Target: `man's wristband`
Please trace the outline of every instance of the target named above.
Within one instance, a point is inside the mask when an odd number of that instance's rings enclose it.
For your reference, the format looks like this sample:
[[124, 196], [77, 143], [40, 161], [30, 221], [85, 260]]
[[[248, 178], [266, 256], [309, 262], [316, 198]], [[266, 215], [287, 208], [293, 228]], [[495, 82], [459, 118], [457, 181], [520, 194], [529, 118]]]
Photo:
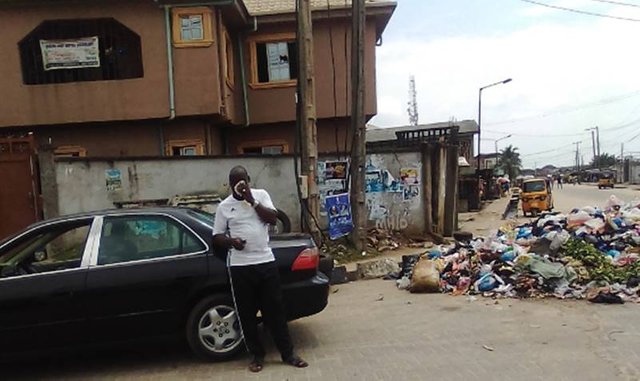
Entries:
[[258, 207], [260, 204], [261, 203], [257, 200], [254, 200], [254, 204], [253, 202], [252, 206], [254, 209]]

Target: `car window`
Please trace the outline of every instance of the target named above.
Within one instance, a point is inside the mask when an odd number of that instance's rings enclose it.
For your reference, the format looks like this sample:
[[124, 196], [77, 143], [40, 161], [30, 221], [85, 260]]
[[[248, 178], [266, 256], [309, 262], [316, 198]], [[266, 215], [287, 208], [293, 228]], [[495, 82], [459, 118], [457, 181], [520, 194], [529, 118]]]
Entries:
[[98, 257], [98, 264], [106, 264], [127, 262], [139, 260], [159, 258], [176, 255], [192, 253], [205, 250], [204, 245], [194, 234], [176, 221], [168, 217], [160, 216], [125, 216], [121, 217], [106, 217], [103, 227]]
[[532, 182], [524, 183], [523, 191], [526, 192], [536, 192], [543, 191], [547, 188], [546, 187], [544, 180], [539, 182]]
[[76, 268], [80, 267], [91, 224], [91, 219], [79, 222], [64, 223], [43, 228], [20, 239], [6, 248], [0, 257], [0, 265], [1, 277], [48, 272]]

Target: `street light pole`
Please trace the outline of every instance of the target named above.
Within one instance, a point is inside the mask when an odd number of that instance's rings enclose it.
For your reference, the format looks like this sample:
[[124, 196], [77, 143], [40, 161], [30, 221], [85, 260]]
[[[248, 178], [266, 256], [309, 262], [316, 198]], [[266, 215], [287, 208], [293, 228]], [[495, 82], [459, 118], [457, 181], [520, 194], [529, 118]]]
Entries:
[[477, 164], [477, 174], [479, 177], [480, 169], [480, 165], [481, 143], [481, 120], [482, 100], [481, 102], [482, 96], [482, 91], [487, 88], [502, 84], [505, 84], [513, 80], [509, 78], [502, 81], [496, 82], [479, 88], [478, 107], [478, 141]]
[[494, 144], [495, 142], [495, 149], [496, 159], [497, 161], [498, 153], [498, 142], [502, 140], [510, 138], [513, 135], [511, 134], [508, 135], [498, 139], [495, 139]]

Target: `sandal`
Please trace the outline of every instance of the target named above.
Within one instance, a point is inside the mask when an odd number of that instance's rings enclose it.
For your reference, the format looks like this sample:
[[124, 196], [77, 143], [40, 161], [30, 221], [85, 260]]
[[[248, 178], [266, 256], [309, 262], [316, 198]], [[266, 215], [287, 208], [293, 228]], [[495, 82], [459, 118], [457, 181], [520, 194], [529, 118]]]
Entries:
[[251, 363], [249, 365], [248, 369], [252, 372], [256, 373], [261, 371], [263, 369], [264, 363], [264, 359], [259, 357], [255, 357]]
[[305, 361], [299, 357], [295, 355], [293, 355], [282, 361], [284, 361], [287, 364], [291, 365], [298, 368], [304, 368], [309, 366], [309, 364]]

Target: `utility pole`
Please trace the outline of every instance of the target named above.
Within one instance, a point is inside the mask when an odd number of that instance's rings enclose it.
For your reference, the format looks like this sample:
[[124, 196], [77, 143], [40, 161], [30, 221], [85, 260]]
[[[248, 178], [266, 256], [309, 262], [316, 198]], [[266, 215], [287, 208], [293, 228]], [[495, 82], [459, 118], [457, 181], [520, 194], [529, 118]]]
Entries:
[[305, 212], [307, 228], [319, 245], [321, 239], [319, 228], [316, 222], [319, 215], [319, 194], [316, 177], [317, 173], [317, 136], [315, 94], [315, 84], [313, 50], [313, 41], [311, 11], [310, 0], [297, 0], [297, 22], [298, 26], [297, 35], [299, 70], [298, 76], [299, 102], [299, 113], [301, 121], [301, 174], [306, 177], [308, 188], [307, 210]]
[[597, 164], [598, 157], [597, 156], [596, 149], [595, 132], [592, 128], [591, 130], [592, 142], [592, 147], [594, 160], [594, 164]]
[[597, 147], [597, 154], [599, 158], [601, 154], [600, 145], [599, 127], [595, 126], [596, 133]]
[[621, 143], [621, 147], [620, 164], [620, 171], [618, 177], [619, 182], [621, 183], [625, 181], [624, 168], [625, 168], [624, 157], [624, 143]]
[[365, 183], [366, 139], [366, 132], [364, 106], [364, 34], [366, 18], [365, 13], [365, 0], [352, 0], [351, 63], [351, 88], [352, 92], [351, 107], [351, 130], [354, 140], [352, 147], [350, 168], [352, 219], [354, 226], [352, 234], [352, 242], [359, 251], [365, 251], [367, 244], [366, 238], [367, 232], [367, 211], [365, 201]]
[[579, 170], [580, 168], [580, 154], [579, 147], [581, 143], [580, 141], [572, 143], [576, 145], [575, 157], [576, 169]]
[[419, 122], [419, 119], [417, 103], [417, 95], [415, 83], [415, 77], [411, 74], [409, 82], [409, 96], [408, 109], [407, 109], [409, 117], [409, 124], [412, 126], [417, 126]]

